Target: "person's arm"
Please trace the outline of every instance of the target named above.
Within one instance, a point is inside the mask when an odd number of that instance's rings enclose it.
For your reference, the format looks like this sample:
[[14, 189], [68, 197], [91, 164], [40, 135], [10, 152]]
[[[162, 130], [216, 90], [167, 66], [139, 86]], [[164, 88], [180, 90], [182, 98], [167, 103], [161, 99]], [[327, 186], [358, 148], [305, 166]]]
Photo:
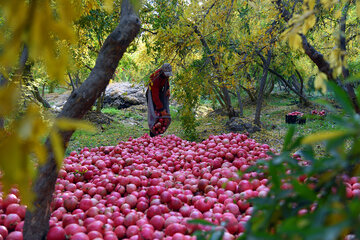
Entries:
[[159, 96], [162, 86], [159, 85], [161, 84], [160, 77], [160, 72], [157, 72], [151, 76], [151, 80], [152, 84], [150, 87], [151, 87], [152, 97], [154, 104], [156, 109], [154, 110], [158, 111], [162, 111], [163, 109], [163, 105], [160, 99], [160, 96]]

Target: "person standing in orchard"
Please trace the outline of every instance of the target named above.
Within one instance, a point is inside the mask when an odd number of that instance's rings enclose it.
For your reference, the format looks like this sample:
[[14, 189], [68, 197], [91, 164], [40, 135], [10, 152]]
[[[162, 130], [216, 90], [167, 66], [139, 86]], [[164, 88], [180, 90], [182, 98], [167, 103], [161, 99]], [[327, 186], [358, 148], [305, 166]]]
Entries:
[[155, 71], [150, 77], [148, 88], [146, 93], [148, 109], [148, 122], [150, 130], [150, 136], [152, 137], [165, 132], [169, 125], [171, 121], [169, 107], [170, 88], [169, 85], [169, 77], [173, 76], [172, 71], [172, 66], [168, 63], [164, 63], [161, 68]]

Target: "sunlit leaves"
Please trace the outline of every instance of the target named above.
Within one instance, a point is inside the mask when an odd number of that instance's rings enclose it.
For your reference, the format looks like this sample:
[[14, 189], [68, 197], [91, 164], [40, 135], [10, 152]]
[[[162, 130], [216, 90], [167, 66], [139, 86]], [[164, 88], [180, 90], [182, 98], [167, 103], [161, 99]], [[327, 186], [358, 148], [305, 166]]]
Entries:
[[316, 90], [320, 90], [324, 93], [325, 93], [327, 88], [326, 85], [326, 80], [327, 82], [326, 78], [327, 78], [325, 74], [323, 73], [318, 73], [316, 77], [314, 82], [314, 86]]
[[333, 131], [319, 132], [315, 134], [310, 135], [305, 137], [304, 138], [302, 141], [303, 144], [311, 144], [327, 140], [329, 140], [345, 136], [347, 133], [347, 132], [339, 130], [337, 131]]
[[45, 143], [46, 137], [50, 134], [50, 138], [55, 155], [59, 166], [61, 166], [64, 155], [63, 141], [58, 131], [71, 131], [76, 129], [91, 130], [95, 128], [83, 121], [77, 121], [69, 119], [58, 119], [52, 128], [50, 119], [45, 119], [41, 107], [33, 103], [29, 104], [24, 110], [18, 103], [19, 95], [19, 91], [14, 84], [0, 88], [0, 118], [6, 119], [6, 127], [0, 129], [0, 169], [2, 177], [1, 182], [4, 187], [5, 193], [15, 184], [20, 191], [23, 203], [31, 207], [31, 202], [34, 198], [31, 185], [34, 179], [36, 171], [36, 167], [46, 162], [48, 152]]
[[[0, 39], [0, 45], [2, 49], [0, 53], [0, 64], [7, 69], [11, 68], [15, 66], [20, 55], [24, 44], [28, 47], [31, 60], [43, 60], [49, 74], [53, 79], [62, 80], [66, 69], [68, 66], [70, 54], [69, 47], [76, 42], [73, 26], [75, 20], [92, 9], [99, 8], [100, 6], [97, 0], [73, 0], [69, 1], [61, 0], [48, 1], [42, 0], [35, 1], [17, 0], [8, 1], [1, 0], [0, 5], [4, 14], [4, 23], [1, 28], [3, 35]], [[112, 7], [112, 1], [106, 0], [103, 7], [109, 11]]]
[[43, 142], [46, 135], [49, 124], [43, 117], [41, 113], [41, 109], [35, 104], [30, 104], [21, 116], [16, 116], [16, 118], [9, 117], [18, 111], [17, 105], [11, 102], [16, 98], [18, 98], [17, 89], [14, 86], [10, 87], [5, 87], [1, 88], [0, 95], [1, 103], [5, 105], [7, 104], [12, 107], [13, 112], [9, 112], [5, 109], [1, 108], [1, 117], [8, 119], [8, 125], [6, 129], [0, 129], [0, 168], [2, 175], [1, 183], [3, 183], [5, 192], [14, 184], [19, 188], [23, 200], [25, 204], [29, 204], [33, 198], [33, 194], [31, 190], [31, 184], [34, 177], [36, 165], [41, 164], [45, 162], [47, 153]]

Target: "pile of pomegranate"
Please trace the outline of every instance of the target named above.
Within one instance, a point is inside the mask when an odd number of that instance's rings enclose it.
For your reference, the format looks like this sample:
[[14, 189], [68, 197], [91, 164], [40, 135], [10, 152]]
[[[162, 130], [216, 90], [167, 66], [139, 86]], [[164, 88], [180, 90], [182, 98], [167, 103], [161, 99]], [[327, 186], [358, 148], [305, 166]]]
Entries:
[[[64, 164], [59, 172], [52, 203], [52, 211], [49, 223], [50, 227], [47, 237], [48, 240], [93, 240], [103, 239], [107, 240], [124, 239], [169, 239], [178, 240], [195, 239], [191, 234], [197, 230], [209, 230], [209, 226], [188, 223], [189, 219], [203, 219], [216, 224], [227, 222], [224, 239], [234, 239], [243, 233], [246, 222], [250, 219], [252, 207], [247, 200], [256, 197], [265, 197], [269, 191], [265, 174], [256, 172], [247, 172], [239, 175], [238, 171], [244, 172], [259, 159], [271, 159], [266, 153], [274, 150], [265, 144], [260, 144], [242, 134], [231, 133], [212, 137], [200, 143], [190, 142], [173, 135], [150, 138], [147, 134], [139, 138], [121, 142], [117, 145], [89, 149], [85, 148], [78, 152], [73, 152], [64, 160]], [[10, 194], [0, 199], [0, 239], [15, 240], [22, 239], [23, 222], [26, 208], [21, 205], [17, 189], [12, 189]], [[349, 187], [354, 195], [358, 194], [360, 185], [356, 179], [349, 179]]]
[[162, 134], [166, 131], [169, 126], [171, 121], [170, 118], [163, 118], [159, 117], [156, 122], [152, 128], [152, 132], [156, 135]]
[[303, 113], [298, 111], [296, 111], [286, 114], [289, 116], [298, 116], [302, 117], [304, 114]]
[[315, 109], [311, 111], [311, 112], [312, 115], [316, 115], [321, 116], [321, 117], [326, 115], [326, 114], [325, 110], [321, 110], [321, 111]]

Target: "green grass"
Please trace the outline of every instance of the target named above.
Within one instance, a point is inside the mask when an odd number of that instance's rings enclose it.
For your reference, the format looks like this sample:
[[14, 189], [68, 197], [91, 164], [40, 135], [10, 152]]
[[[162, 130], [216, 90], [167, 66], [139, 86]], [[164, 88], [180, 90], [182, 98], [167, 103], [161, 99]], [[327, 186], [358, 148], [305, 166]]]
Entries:
[[76, 131], [73, 135], [70, 141], [66, 153], [67, 156], [71, 151], [76, 151], [81, 149], [85, 147], [94, 148], [92, 147], [107, 146], [113, 146], [117, 144], [121, 141], [126, 141], [129, 137], [133, 137], [137, 138], [148, 132], [145, 126], [141, 127], [127, 124], [117, 123], [118, 124], [105, 125], [101, 125], [95, 133], [91, 133], [83, 131]]
[[[101, 112], [111, 116], [115, 121], [108, 125], [98, 126], [98, 131], [95, 133], [89, 133], [82, 131], [75, 132], [69, 144], [67, 154], [74, 150], [80, 149], [84, 147], [94, 147], [111, 145], [115, 145], [120, 141], [125, 141], [130, 137], [138, 138], [149, 131], [147, 123], [147, 114], [146, 110], [131, 107], [127, 109], [105, 108]], [[290, 125], [285, 123], [285, 115], [290, 112], [295, 111], [300, 111], [304, 113], [308, 113], [316, 107], [300, 108], [292, 102], [294, 98], [285, 95], [275, 94], [264, 101], [261, 120], [264, 124], [262, 131], [250, 135], [250, 137], [261, 143], [266, 143], [278, 150], [282, 149], [283, 140], [287, 130]], [[227, 116], [214, 115], [208, 116], [203, 114], [198, 117], [199, 126], [195, 129], [198, 133], [198, 141], [208, 138], [209, 135], [217, 135], [228, 132], [225, 127], [225, 124], [228, 119]], [[328, 116], [323, 119], [307, 119], [306, 125], [297, 125], [296, 129], [298, 135], [308, 135], [318, 131], [332, 130], [337, 129], [336, 125], [330, 121]], [[186, 140], [179, 118], [179, 106], [170, 106], [170, 110], [172, 115], [172, 122], [165, 135], [174, 134]], [[244, 121], [252, 123], [256, 106], [253, 104], [244, 106]], [[206, 103], [204, 109], [212, 110], [206, 101], [202, 101]]]
[[103, 113], [112, 115], [116, 115], [120, 114], [120, 110], [119, 110], [115, 108], [105, 108], [100, 111]]
[[139, 121], [144, 119], [144, 117], [140, 115], [135, 112], [124, 109], [120, 110], [115, 108], [104, 108], [103, 110], [102, 108], [102, 113], [108, 114], [114, 116], [119, 119], [124, 119], [131, 118]]

